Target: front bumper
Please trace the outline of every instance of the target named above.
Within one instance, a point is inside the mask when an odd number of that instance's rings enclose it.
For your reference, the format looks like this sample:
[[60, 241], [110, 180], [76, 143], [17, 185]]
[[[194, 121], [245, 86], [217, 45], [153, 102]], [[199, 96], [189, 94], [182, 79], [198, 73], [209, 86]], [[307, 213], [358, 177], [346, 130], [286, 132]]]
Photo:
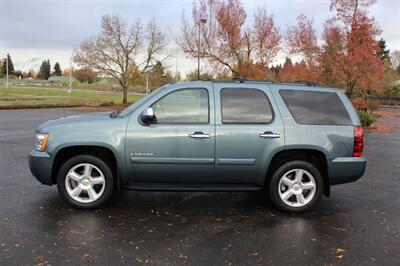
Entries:
[[37, 180], [41, 182], [42, 184], [51, 185], [53, 184], [52, 179], [52, 162], [51, 158], [49, 154], [45, 152], [36, 151], [32, 151], [29, 156], [29, 167], [31, 172], [33, 176], [35, 176]]
[[334, 185], [346, 183], [353, 182], [359, 179], [364, 174], [367, 163], [365, 157], [339, 157], [334, 159], [328, 163], [328, 169], [330, 180], [330, 185]]

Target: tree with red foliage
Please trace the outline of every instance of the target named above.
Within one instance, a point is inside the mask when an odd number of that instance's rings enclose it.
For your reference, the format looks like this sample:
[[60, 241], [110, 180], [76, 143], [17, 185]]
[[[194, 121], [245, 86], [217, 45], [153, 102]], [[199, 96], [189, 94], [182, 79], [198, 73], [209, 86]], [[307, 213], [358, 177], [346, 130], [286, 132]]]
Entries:
[[[192, 23], [185, 17], [182, 18], [182, 35], [178, 42], [186, 54], [196, 58], [200, 50], [201, 58], [204, 58], [216, 68], [221, 67], [229, 70], [233, 76], [243, 76], [248, 78], [261, 79], [265, 78], [268, 71], [267, 65], [272, 62], [279, 50], [281, 36], [272, 16], [268, 15], [265, 8], [260, 8], [255, 12], [254, 19], [254, 24], [252, 28], [244, 28], [247, 14], [239, 0], [228, 0], [224, 1], [212, 0], [200, 0], [193, 3], [192, 18]], [[207, 23], [203, 25], [199, 23], [203, 18], [207, 19]], [[199, 44], [198, 37], [199, 27], [201, 34], [201, 41]]]
[[297, 17], [297, 25], [288, 28], [286, 35], [289, 53], [293, 54], [297, 54], [303, 56], [307, 64], [311, 65], [315, 63], [319, 50], [317, 39], [316, 31], [313, 25], [313, 21], [305, 16], [301, 15]]
[[343, 70], [343, 59], [345, 54], [346, 42], [346, 35], [342, 28], [338, 25], [334, 19], [330, 19], [325, 23], [322, 37], [323, 43], [321, 49], [320, 59], [321, 73], [321, 81], [325, 84], [336, 87], [341, 86], [341, 82], [344, 78], [342, 68]]
[[342, 21], [347, 27], [351, 27], [357, 22], [357, 18], [358, 16], [366, 13], [366, 9], [372, 5], [377, 1], [375, 0], [331, 0], [331, 4], [330, 7], [331, 11], [336, 11], [336, 15], [338, 19]]
[[381, 31], [377, 26], [373, 18], [368, 18], [366, 8], [373, 4], [375, 0], [332, 0], [331, 9], [336, 11], [337, 19], [343, 23], [344, 31], [346, 34], [346, 41], [343, 55], [339, 57], [341, 64], [336, 64], [334, 72], [337, 73], [341, 83], [345, 86], [347, 95], [352, 96], [355, 92], [362, 93], [370, 93], [382, 89], [384, 74], [384, 67], [380, 59], [379, 54], [380, 49], [377, 38]]
[[289, 57], [286, 57], [285, 62], [283, 66], [280, 70], [277, 77], [279, 81], [293, 81], [295, 80], [293, 63]]
[[[286, 34], [287, 45], [290, 54], [294, 54], [301, 55], [304, 59], [306, 64], [306, 68], [308, 73], [304, 77], [304, 72], [300, 75], [306, 79], [312, 79], [317, 80], [319, 75], [317, 65], [319, 53], [320, 48], [319, 47], [317, 39], [316, 31], [313, 25], [313, 19], [308, 19], [305, 15], [301, 15], [297, 17], [297, 25], [289, 27]], [[301, 66], [302, 70], [304, 70], [303, 67], [305, 66]]]

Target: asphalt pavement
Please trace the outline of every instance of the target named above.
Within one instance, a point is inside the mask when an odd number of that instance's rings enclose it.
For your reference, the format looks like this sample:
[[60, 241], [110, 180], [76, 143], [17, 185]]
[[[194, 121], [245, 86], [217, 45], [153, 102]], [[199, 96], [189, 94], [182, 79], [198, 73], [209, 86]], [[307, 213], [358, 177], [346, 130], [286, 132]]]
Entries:
[[[297, 215], [284, 214], [273, 209], [266, 196], [260, 192], [196, 192], [146, 192], [124, 191], [105, 208], [92, 211], [84, 211], [72, 209], [65, 205], [58, 195], [56, 188], [42, 185], [30, 174], [28, 167], [28, 155], [32, 147], [33, 130], [39, 124], [47, 120], [86, 112], [79, 109], [0, 110], [0, 265], [76, 265], [83, 263], [103, 265], [142, 264], [239, 265], [400, 265], [400, 131], [389, 133], [367, 132], [365, 153], [368, 163], [365, 176], [356, 182], [333, 187], [331, 197], [323, 199], [314, 212]], [[400, 125], [400, 109], [395, 109], [392, 123]]]

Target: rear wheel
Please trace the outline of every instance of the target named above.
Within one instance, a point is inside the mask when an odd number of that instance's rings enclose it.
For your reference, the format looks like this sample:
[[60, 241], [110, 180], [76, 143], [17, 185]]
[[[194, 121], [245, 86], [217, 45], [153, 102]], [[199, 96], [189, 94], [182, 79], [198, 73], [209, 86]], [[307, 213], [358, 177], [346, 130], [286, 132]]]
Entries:
[[317, 168], [309, 162], [303, 161], [292, 161], [283, 164], [274, 172], [269, 185], [269, 193], [272, 203], [280, 210], [291, 212], [305, 212], [313, 209], [320, 200], [323, 192], [323, 179], [321, 174]]
[[111, 198], [114, 190], [114, 177], [110, 167], [106, 162], [96, 156], [88, 155], [79, 155], [67, 160], [61, 167], [58, 173], [57, 180], [57, 188], [63, 200], [74, 207], [85, 209], [99, 208]]

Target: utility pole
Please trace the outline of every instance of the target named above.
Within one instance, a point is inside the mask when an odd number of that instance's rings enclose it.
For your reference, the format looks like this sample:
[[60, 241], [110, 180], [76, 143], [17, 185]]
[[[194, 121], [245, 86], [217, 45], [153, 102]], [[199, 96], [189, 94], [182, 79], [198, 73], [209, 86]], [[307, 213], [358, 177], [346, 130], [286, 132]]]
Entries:
[[197, 71], [198, 80], [200, 80], [200, 56], [201, 56], [200, 52], [201, 46], [200, 48], [201, 44], [201, 24], [205, 24], [207, 21], [207, 20], [203, 18], [204, 19], [200, 19], [198, 23], [199, 24], [198, 41], [198, 71]]
[[8, 56], [9, 56], [7, 53], [6, 58], [6, 87], [8, 90], [9, 86], [9, 67]]
[[72, 65], [71, 58], [70, 56], [69, 73], [69, 88], [68, 92], [71, 93], [72, 91]]

